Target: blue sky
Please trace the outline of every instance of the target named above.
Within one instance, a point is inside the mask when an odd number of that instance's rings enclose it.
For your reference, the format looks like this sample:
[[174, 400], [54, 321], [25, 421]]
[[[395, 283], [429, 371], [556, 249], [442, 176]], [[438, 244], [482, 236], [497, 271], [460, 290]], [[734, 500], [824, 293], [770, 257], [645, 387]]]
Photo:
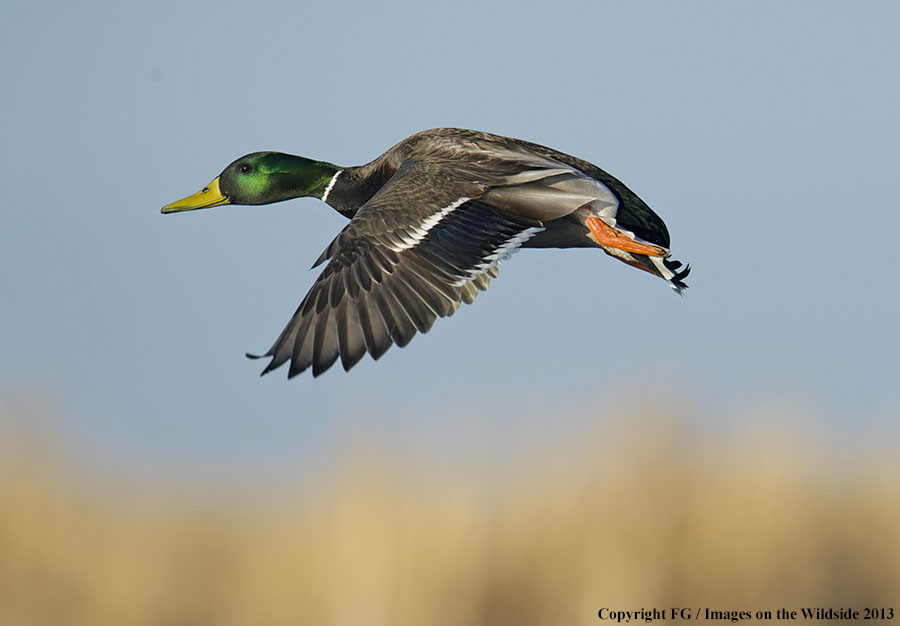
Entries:
[[[900, 154], [900, 43], [896, 36], [900, 11], [894, 3], [516, 3], [129, 3], [7, 4], [0, 9], [4, 202], [0, 217], [0, 403], [6, 421], [26, 410], [41, 416], [48, 429], [99, 466], [129, 475], [185, 469], [212, 477], [264, 476], [329, 457], [336, 441], [371, 438], [453, 462], [475, 444], [502, 451], [517, 432], [534, 433], [529, 445], [597, 419], [616, 401], [655, 399], [730, 422], [752, 419], [751, 407], [797, 404], [842, 432], [896, 433], [900, 304], [894, 236], [900, 226], [896, 186]], [[284, 370], [259, 379], [260, 364], [242, 356], [269, 347], [316, 276], [309, 268], [344, 220], [315, 199], [161, 216], [160, 206], [198, 190], [236, 156], [269, 148], [349, 165], [366, 162], [412, 132], [435, 126], [469, 127], [536, 141], [592, 161], [623, 180], [668, 222], [674, 255], [694, 267], [684, 299], [661, 282], [590, 250], [525, 250], [501, 266], [501, 278], [475, 303], [375, 364], [368, 357], [352, 371], [286, 380]]]

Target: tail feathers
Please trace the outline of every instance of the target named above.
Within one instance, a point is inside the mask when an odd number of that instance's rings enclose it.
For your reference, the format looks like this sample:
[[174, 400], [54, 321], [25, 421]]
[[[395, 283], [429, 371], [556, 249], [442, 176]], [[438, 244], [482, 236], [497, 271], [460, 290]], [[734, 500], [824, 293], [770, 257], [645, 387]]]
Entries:
[[691, 269], [690, 265], [686, 265], [682, 270], [678, 271], [682, 267], [682, 263], [676, 260], [662, 259], [655, 257], [646, 257], [660, 271], [656, 273], [665, 280], [680, 296], [688, 286], [683, 280], [690, 274]]
[[676, 293], [683, 296], [683, 290], [689, 287], [683, 280], [691, 273], [690, 264], [679, 270], [683, 264], [676, 260], [662, 257], [650, 256], [632, 253], [616, 249], [604, 248], [607, 253], [632, 266], [658, 276], [667, 282]]

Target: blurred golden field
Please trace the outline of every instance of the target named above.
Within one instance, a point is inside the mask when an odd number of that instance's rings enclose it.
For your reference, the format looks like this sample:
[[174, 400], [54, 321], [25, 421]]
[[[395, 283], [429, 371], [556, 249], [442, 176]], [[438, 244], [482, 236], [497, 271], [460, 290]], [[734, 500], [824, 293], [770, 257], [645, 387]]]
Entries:
[[774, 416], [756, 429], [703, 438], [689, 421], [624, 411], [620, 417], [596, 416], [599, 426], [556, 454], [533, 455], [525, 448], [500, 474], [473, 479], [472, 471], [434, 473], [404, 466], [386, 451], [348, 449], [311, 489], [290, 489], [272, 502], [261, 503], [211, 495], [187, 476], [177, 492], [157, 494], [150, 502], [111, 491], [71, 472], [51, 446], [7, 439], [0, 446], [0, 625], [361, 625], [558, 625], [599, 623], [597, 610], [685, 606], [749, 611], [807, 606], [900, 607], [900, 460], [886, 442], [862, 442], [851, 453], [812, 437], [815, 425], [783, 431], [776, 424], [793, 422], [791, 416]]

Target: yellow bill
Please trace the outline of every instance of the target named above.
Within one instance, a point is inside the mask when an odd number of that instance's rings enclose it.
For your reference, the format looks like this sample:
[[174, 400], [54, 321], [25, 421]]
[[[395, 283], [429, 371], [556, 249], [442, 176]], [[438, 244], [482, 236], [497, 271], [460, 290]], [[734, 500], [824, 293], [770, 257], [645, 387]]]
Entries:
[[161, 212], [164, 214], [206, 208], [222, 205], [229, 204], [230, 200], [221, 193], [219, 186], [219, 177], [216, 177], [211, 183], [198, 192], [187, 197], [162, 207]]

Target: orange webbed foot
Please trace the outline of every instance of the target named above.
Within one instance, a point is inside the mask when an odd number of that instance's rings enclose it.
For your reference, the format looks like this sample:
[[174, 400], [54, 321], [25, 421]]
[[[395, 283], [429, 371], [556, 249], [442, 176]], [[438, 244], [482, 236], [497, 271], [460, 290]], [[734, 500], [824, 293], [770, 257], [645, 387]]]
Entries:
[[605, 247], [613, 248], [633, 253], [656, 257], [666, 257], [669, 253], [663, 248], [638, 242], [620, 231], [608, 225], [599, 218], [587, 217], [584, 221], [599, 244]]

